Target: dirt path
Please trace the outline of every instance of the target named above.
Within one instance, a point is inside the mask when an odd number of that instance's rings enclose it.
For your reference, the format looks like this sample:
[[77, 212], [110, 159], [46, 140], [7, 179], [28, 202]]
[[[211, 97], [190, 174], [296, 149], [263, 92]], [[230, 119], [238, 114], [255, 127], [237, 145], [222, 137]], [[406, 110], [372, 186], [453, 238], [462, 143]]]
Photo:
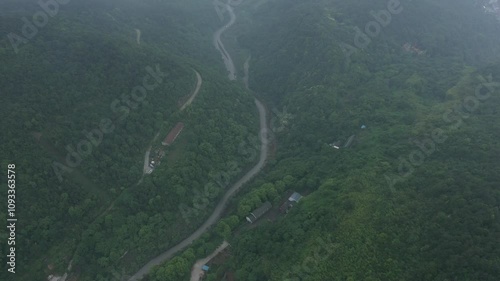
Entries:
[[193, 266], [191, 274], [191, 278], [190, 281], [199, 281], [202, 273], [203, 272], [202, 267], [204, 265], [212, 259], [218, 254], [230, 245], [227, 241], [224, 241], [215, 251], [205, 258], [197, 261], [196, 262]]
[[191, 104], [196, 97], [197, 96], [202, 84], [202, 79], [200, 74], [195, 70], [194, 70], [196, 74], [197, 78], [197, 82], [196, 87], [192, 95], [191, 96], [184, 104], [180, 109], [180, 111], [183, 111], [187, 106]]

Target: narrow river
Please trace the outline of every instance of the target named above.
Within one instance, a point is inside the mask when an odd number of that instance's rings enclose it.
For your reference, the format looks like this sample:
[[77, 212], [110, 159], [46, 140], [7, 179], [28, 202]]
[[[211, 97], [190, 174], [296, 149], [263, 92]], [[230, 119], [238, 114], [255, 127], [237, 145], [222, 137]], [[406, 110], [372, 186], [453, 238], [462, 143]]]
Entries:
[[[267, 124], [266, 111], [264, 105], [255, 98], [255, 103], [259, 114], [260, 126], [260, 130], [259, 137], [261, 142], [259, 160], [257, 164], [251, 169], [232, 186], [229, 188], [215, 208], [213, 212], [207, 220], [194, 232], [190, 236], [160, 255], [151, 260], [128, 280], [133, 281], [139, 280], [151, 270], [154, 266], [158, 265], [174, 256], [178, 252], [189, 246], [193, 241], [197, 239], [219, 220], [222, 213], [227, 203], [231, 197], [239, 191], [242, 186], [257, 174], [264, 166], [267, 159], [268, 151], [268, 142], [267, 135], [268, 129]], [[236, 20], [236, 16], [231, 6], [226, 4], [226, 9], [230, 15], [230, 21], [214, 33], [214, 44], [218, 51], [220, 52], [226, 68], [229, 73], [229, 80], [236, 80], [236, 70], [232, 59], [226, 50], [221, 40], [221, 36], [229, 27], [233, 25]], [[249, 59], [245, 63], [245, 84], [248, 90], [248, 75]]]

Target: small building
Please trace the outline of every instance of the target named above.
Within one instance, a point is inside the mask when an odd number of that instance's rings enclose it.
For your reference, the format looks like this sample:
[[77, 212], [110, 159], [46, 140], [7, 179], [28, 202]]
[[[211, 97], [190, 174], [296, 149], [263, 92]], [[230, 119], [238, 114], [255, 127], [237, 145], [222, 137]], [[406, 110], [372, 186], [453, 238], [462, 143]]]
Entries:
[[202, 268], [202, 270], [206, 272], [207, 271], [209, 270], [209, 266], [205, 265], [203, 265]]
[[339, 149], [342, 144], [342, 142], [340, 141], [334, 141], [334, 142], [327, 144], [331, 147], [337, 149]]
[[336, 143], [330, 143], [329, 146], [336, 149], [339, 149], [339, 146], [336, 145]]
[[272, 204], [268, 201], [267, 200], [264, 204], [252, 212], [251, 212], [249, 216], [246, 217], [247, 221], [251, 223], [255, 222], [257, 220], [263, 215], [269, 211], [272, 207]]
[[298, 194], [300, 193], [295, 192], [289, 197], [288, 201], [292, 202], [296, 202], [298, 203], [302, 197], [302, 195]]
[[172, 144], [180, 133], [184, 127], [184, 125], [182, 122], [178, 122], [175, 127], [171, 130], [162, 143], [162, 145], [167, 146]]
[[279, 211], [284, 214], [289, 212], [289, 211], [294, 205], [298, 203], [303, 196], [296, 192], [293, 192], [285, 202], [280, 206]]

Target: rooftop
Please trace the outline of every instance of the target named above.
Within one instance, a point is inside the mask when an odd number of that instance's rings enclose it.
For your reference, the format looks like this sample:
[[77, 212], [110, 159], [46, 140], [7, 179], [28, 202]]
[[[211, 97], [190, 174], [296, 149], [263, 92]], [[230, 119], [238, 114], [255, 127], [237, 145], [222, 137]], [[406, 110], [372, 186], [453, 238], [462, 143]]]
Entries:
[[181, 122], [178, 122], [175, 127], [171, 130], [162, 143], [162, 145], [166, 145], [164, 146], [170, 145], [173, 143], [182, 130], [184, 126], [185, 125]]
[[299, 202], [299, 201], [302, 197], [302, 195], [298, 194], [300, 193], [294, 192], [289, 198], [288, 200], [291, 201]]
[[248, 221], [251, 222], [255, 221], [260, 217], [263, 215], [272, 208], [272, 204], [268, 201], [265, 202], [265, 203], [258, 208], [252, 212], [250, 214], [247, 218]]

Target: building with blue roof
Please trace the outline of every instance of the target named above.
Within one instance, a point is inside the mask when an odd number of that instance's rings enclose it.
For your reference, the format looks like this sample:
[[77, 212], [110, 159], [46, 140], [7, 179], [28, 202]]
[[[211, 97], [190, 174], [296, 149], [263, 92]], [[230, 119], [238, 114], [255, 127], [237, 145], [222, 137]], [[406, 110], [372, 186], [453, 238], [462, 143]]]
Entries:
[[297, 202], [297, 204], [302, 197], [302, 195], [298, 194], [300, 193], [294, 192], [289, 198], [288, 200], [291, 202]]

